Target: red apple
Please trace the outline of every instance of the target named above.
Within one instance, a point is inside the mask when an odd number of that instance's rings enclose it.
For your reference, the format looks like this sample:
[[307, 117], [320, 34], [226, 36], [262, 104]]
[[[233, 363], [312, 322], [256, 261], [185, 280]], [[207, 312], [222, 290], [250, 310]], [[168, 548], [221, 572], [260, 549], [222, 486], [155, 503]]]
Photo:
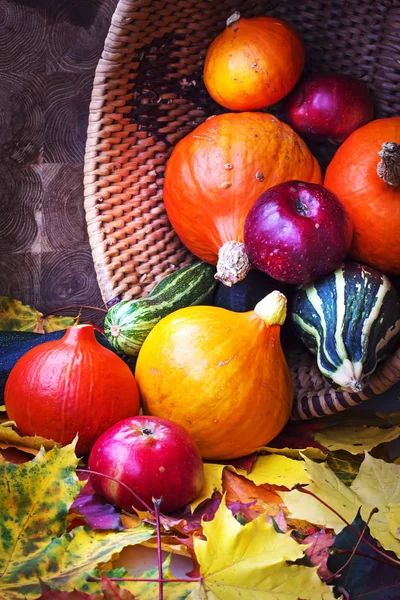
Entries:
[[[160, 509], [163, 513], [173, 512], [191, 502], [201, 491], [204, 481], [204, 466], [199, 452], [189, 433], [181, 426], [168, 420], [150, 416], [137, 416], [122, 420], [103, 433], [95, 443], [89, 455], [88, 468], [117, 479], [133, 490], [148, 506], [153, 506], [153, 499], [162, 498]], [[137, 501], [133, 494], [125, 487], [105, 477], [98, 475], [90, 475], [93, 488], [109, 502], [131, 513], [134, 508], [145, 510], [145, 505]]]
[[341, 143], [356, 129], [372, 120], [374, 112], [373, 102], [367, 86], [354, 76], [336, 73], [313, 74], [301, 81], [285, 100], [284, 107], [286, 119], [299, 134], [315, 139], [327, 139], [334, 143]]
[[261, 195], [251, 209], [245, 221], [244, 234], [245, 250], [251, 262], [260, 270], [280, 281], [293, 284], [300, 284], [309, 282], [334, 270], [339, 266], [349, 250], [352, 236], [352, 224], [349, 216], [339, 199], [332, 193], [321, 185], [294, 181], [289, 181], [272, 187]]

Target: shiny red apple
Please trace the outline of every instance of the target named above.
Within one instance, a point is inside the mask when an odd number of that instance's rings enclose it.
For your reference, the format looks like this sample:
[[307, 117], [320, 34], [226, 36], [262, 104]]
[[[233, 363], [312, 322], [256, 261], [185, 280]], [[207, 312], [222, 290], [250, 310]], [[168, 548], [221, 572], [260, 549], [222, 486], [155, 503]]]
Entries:
[[300, 284], [312, 281], [336, 269], [349, 251], [352, 235], [352, 222], [339, 198], [321, 185], [295, 181], [289, 181], [272, 187], [261, 195], [251, 209], [245, 221], [244, 234], [245, 251], [253, 265], [277, 280], [293, 284]]
[[148, 506], [153, 507], [153, 499], [163, 498], [159, 509], [164, 513], [173, 512], [191, 502], [201, 491], [204, 481], [204, 467], [199, 451], [186, 429], [172, 421], [150, 416], [138, 416], [124, 419], [105, 431], [95, 443], [89, 455], [88, 468], [114, 478], [125, 484], [125, 487], [101, 475], [90, 475], [94, 490], [109, 502], [131, 513], [134, 508], [145, 510], [146, 506], [135, 498], [128, 488], [132, 489]]
[[372, 99], [366, 84], [354, 76], [336, 73], [324, 73], [311, 75], [303, 79], [287, 97], [284, 102], [284, 108], [286, 119], [291, 126], [301, 135], [315, 139], [327, 139], [335, 143], [341, 143], [355, 130], [373, 119], [374, 108]]

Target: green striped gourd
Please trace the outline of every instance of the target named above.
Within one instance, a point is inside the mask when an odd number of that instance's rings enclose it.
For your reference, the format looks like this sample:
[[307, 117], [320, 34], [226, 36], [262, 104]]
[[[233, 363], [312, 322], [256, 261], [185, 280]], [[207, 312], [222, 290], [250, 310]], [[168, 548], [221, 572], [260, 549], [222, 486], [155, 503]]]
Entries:
[[106, 337], [116, 350], [120, 353], [132, 356], [137, 356], [144, 341], [153, 328], [161, 318], [179, 309], [193, 305], [211, 304], [217, 283], [214, 277], [215, 269], [212, 265], [202, 262], [198, 262], [171, 273], [161, 280], [146, 297], [134, 300], [121, 301], [110, 309], [106, 315], [104, 327]]
[[366, 385], [378, 362], [387, 354], [392, 351], [400, 340], [400, 303], [395, 289], [385, 275], [367, 266], [352, 262], [343, 265], [334, 272], [312, 284], [299, 286], [295, 293], [292, 311], [292, 317], [295, 328], [304, 344], [316, 354], [318, 367], [322, 374], [342, 390], [354, 392], [360, 392]]

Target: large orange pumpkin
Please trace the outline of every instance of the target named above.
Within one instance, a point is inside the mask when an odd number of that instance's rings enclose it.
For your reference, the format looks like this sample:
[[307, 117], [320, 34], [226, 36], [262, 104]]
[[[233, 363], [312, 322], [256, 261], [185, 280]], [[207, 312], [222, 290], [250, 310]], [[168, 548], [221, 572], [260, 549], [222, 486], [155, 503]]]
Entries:
[[350, 253], [352, 257], [377, 269], [389, 273], [400, 273], [400, 117], [391, 117], [370, 122], [351, 134], [338, 149], [326, 171], [325, 186], [336, 193], [347, 209], [353, 222], [354, 232]]
[[249, 211], [259, 196], [269, 188], [278, 183], [295, 179], [315, 183], [322, 183], [321, 170], [316, 160], [300, 137], [287, 125], [273, 115], [257, 112], [223, 114], [211, 117], [180, 141], [175, 147], [167, 164], [164, 185], [164, 201], [168, 216], [174, 229], [184, 244], [191, 252], [204, 261], [216, 264], [221, 250], [222, 257], [218, 265], [218, 278], [229, 285], [243, 278], [249, 270], [249, 262], [244, 253], [243, 238], [244, 222]]
[[259, 302], [253, 312], [237, 313], [217, 307], [203, 306], [183, 308], [162, 319], [153, 329], [143, 344], [138, 357], [135, 374], [146, 413], [174, 421], [185, 427], [197, 444], [203, 458], [224, 459], [239, 457], [253, 452], [259, 447], [266, 444], [280, 432], [290, 415], [293, 395], [291, 377], [280, 343], [280, 326], [286, 317], [286, 297], [276, 290]]
[[240, 13], [235, 13], [228, 19], [226, 29], [216, 37], [207, 51], [204, 69], [204, 82], [209, 93], [216, 102], [230, 110], [257, 110], [271, 105], [279, 101], [289, 93], [301, 75], [304, 65], [305, 56], [303, 44], [293, 27], [281, 20], [271, 17], [240, 18]]

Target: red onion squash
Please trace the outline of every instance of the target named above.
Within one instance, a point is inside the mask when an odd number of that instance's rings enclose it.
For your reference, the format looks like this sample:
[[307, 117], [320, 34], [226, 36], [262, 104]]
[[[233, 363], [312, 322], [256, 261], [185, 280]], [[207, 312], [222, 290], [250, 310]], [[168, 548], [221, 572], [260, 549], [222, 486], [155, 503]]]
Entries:
[[9, 419], [15, 421], [20, 434], [26, 436], [38, 435], [55, 441], [63, 445], [72, 442], [78, 433], [77, 454], [88, 453], [94, 442], [103, 432], [121, 419], [139, 414], [139, 392], [134, 375], [126, 363], [114, 353], [101, 345], [96, 339], [92, 325], [80, 325], [69, 328], [61, 339], [44, 343], [32, 348], [17, 361], [10, 373], [5, 386], [5, 405]]

